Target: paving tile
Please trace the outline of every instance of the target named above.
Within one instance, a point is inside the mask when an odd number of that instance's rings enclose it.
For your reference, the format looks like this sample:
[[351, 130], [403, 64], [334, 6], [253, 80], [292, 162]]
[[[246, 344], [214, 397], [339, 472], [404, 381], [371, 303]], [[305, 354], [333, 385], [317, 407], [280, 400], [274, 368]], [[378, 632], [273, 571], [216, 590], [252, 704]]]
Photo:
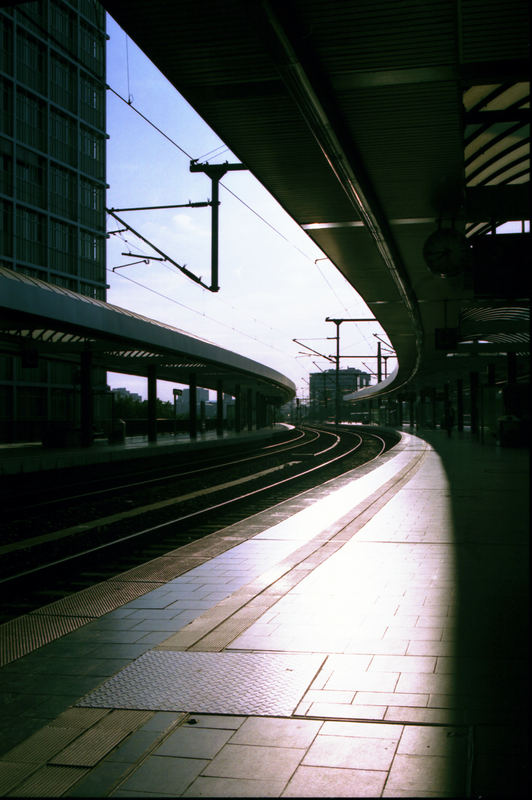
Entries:
[[200, 776], [196, 779], [182, 796], [187, 797], [279, 797], [285, 785], [285, 781], [244, 779], [207, 777]]
[[4, 761], [0, 763], [0, 792], [1, 796], [6, 796], [15, 787], [22, 782], [38, 768], [37, 764], [25, 763], [19, 763]]
[[10, 792], [10, 796], [17, 797], [56, 797], [67, 793], [71, 787], [75, 785], [80, 778], [87, 774], [87, 770], [75, 767], [48, 766], [46, 765], [40, 768]]
[[373, 654], [381, 654], [387, 656], [402, 656], [406, 654], [409, 643], [409, 640], [405, 639], [389, 638], [391, 639], [374, 640], [365, 638], [353, 637], [349, 639], [344, 651], [348, 653]]
[[239, 778], [246, 778], [251, 775], [260, 780], [276, 780], [287, 781], [290, 777], [305, 753], [304, 749], [227, 744], [203, 771], [202, 775], [209, 776]]
[[445, 674], [408, 673], [404, 673], [400, 675], [396, 688], [396, 692], [428, 692], [432, 693], [436, 692], [444, 694], [452, 693], [454, 682], [452, 676]]
[[157, 794], [169, 794], [177, 796], [186, 790], [189, 785], [205, 768], [210, 763], [206, 760], [183, 758], [171, 758], [160, 756], [150, 756], [120, 787], [122, 791], [150, 792]]
[[128, 769], [127, 763], [110, 763], [106, 762], [99, 765], [72, 787], [69, 792], [69, 796], [76, 797], [99, 797], [106, 796], [113, 786]]
[[241, 744], [297, 748], [308, 748], [322, 726], [322, 721], [300, 720], [277, 718], [271, 718], [249, 717], [231, 738], [231, 744]]
[[104, 646], [100, 645], [95, 648], [92, 652], [93, 656], [98, 659], [109, 659], [126, 658], [131, 661], [143, 654], [151, 648], [148, 642], [143, 644], [108, 644]]
[[229, 739], [233, 734], [232, 730], [200, 728], [189, 726], [182, 726], [168, 736], [164, 742], [155, 750], [154, 755], [161, 756], [169, 756], [187, 758], [197, 758], [212, 759]]
[[438, 793], [442, 796], [461, 797], [466, 795], [466, 776], [465, 763], [457, 762], [453, 759], [440, 756], [416, 755], [397, 755], [394, 760], [386, 786], [386, 796], [396, 796], [400, 793], [425, 792]]
[[387, 775], [385, 771], [340, 768], [300, 766], [295, 772], [281, 796], [286, 797], [380, 797]]
[[191, 717], [185, 724], [192, 724], [200, 726], [198, 727], [216, 728], [232, 730], [237, 730], [247, 718], [244, 716], [199, 714]]
[[426, 707], [428, 703], [429, 695], [420, 693], [380, 692], [357, 692], [353, 702], [353, 706], [362, 705], [374, 705]]
[[467, 728], [449, 727], [405, 726], [397, 751], [398, 754], [451, 756], [458, 753], [465, 757], [467, 752], [468, 740]]
[[108, 755], [105, 762], [116, 762], [128, 764], [133, 764], [152, 746], [158, 735], [158, 732], [151, 730], [138, 730], [131, 734], [124, 743], [119, 746]]
[[375, 691], [390, 692], [394, 691], [399, 677], [399, 673], [354, 672], [335, 670], [327, 681], [324, 687], [327, 690]]
[[171, 712], [161, 711], [155, 713], [142, 727], [140, 730], [145, 731], [163, 732], [183, 717], [183, 714], [178, 712]]
[[328, 690], [310, 690], [305, 694], [304, 699], [305, 701], [314, 703], [320, 702], [350, 704], [353, 700], [355, 692], [353, 691], [347, 691], [327, 689]]
[[388, 722], [412, 723], [413, 724], [419, 723], [449, 725], [453, 725], [461, 722], [456, 709], [436, 708], [424, 708], [397, 706], [389, 706], [386, 710], [383, 719]]
[[456, 648], [454, 641], [446, 641], [425, 640], [417, 641], [413, 640], [409, 642], [407, 649], [406, 655], [419, 656], [452, 656]]
[[433, 673], [435, 669], [437, 658], [426, 656], [397, 656], [375, 655], [368, 669], [372, 671], [385, 672], [414, 672]]
[[388, 739], [399, 742], [404, 726], [400, 725], [381, 723], [351, 722], [325, 721], [320, 731], [320, 735], [347, 736], [369, 739], [373, 738], [378, 739]]
[[319, 703], [312, 703], [306, 715], [333, 719], [337, 718], [354, 719], [362, 719], [375, 720], [384, 719], [388, 707], [375, 705], [369, 706], [349, 704]]
[[395, 753], [396, 745], [396, 740], [342, 736], [318, 735], [302, 761], [302, 765], [355, 769], [378, 770], [384, 771], [389, 769]]

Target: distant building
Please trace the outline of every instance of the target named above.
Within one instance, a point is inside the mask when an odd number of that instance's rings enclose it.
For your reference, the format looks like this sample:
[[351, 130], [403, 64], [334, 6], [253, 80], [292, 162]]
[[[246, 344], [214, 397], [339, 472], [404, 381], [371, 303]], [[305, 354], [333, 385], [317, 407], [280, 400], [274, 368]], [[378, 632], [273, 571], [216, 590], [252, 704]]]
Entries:
[[[310, 413], [313, 418], [321, 420], [334, 417], [336, 408], [336, 369], [332, 369], [310, 374], [309, 381]], [[340, 398], [349, 393], [370, 385], [371, 374], [354, 368], [340, 369], [338, 373]]]
[[[95, 0], [42, 0], [5, 5], [0, 10], [0, 266], [97, 299], [106, 300], [105, 219], [106, 164], [105, 159], [106, 136], [105, 127], [106, 82], [105, 73], [105, 11]], [[20, 441], [40, 438], [45, 421], [79, 419], [79, 370], [75, 365], [50, 360], [30, 350], [18, 356], [0, 355], [0, 441]], [[94, 370], [95, 403], [105, 392], [105, 371]]]
[[113, 388], [112, 393], [117, 396], [124, 399], [130, 399], [136, 402], [142, 402], [143, 399], [141, 395], [137, 393], [130, 392], [127, 388], [123, 387]]

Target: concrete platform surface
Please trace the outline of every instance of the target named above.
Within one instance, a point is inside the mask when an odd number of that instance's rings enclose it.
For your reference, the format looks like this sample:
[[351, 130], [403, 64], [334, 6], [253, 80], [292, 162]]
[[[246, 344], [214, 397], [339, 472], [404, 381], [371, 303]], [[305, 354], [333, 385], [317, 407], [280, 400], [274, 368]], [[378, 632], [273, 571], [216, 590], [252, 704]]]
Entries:
[[88, 614], [76, 629], [6, 664], [0, 671], [3, 701], [0, 729], [0, 791], [4, 796], [141, 797], [253, 796], [258, 797], [528, 797], [528, 520], [529, 451], [482, 446], [465, 434], [450, 439], [438, 430], [414, 434], [405, 432], [399, 446], [372, 464], [221, 532], [226, 547], [212, 558], [205, 539], [205, 557], [186, 571], [106, 613]]

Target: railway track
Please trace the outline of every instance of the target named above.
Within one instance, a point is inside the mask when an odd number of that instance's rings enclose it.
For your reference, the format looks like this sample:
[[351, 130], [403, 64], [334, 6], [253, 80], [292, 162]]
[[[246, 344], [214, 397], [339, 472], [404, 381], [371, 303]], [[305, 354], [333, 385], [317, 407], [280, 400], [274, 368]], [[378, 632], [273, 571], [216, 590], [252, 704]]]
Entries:
[[0, 595], [4, 611], [0, 623], [67, 594], [114, 575], [273, 506], [373, 459], [396, 442], [368, 430], [307, 426], [289, 431], [281, 441], [261, 446], [231, 447], [231, 451], [187, 454], [157, 459], [158, 464], [130, 465], [118, 475], [115, 470], [89, 469], [69, 473], [62, 482], [52, 476], [41, 476], [38, 484], [15, 484], [3, 513], [4, 533], [1, 546]]

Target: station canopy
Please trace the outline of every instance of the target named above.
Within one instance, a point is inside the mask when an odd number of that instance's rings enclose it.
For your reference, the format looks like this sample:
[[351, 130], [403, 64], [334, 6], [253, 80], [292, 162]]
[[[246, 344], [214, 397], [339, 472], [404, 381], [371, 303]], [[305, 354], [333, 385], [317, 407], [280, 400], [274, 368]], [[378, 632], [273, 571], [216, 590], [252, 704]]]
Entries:
[[178, 329], [108, 303], [81, 295], [67, 289], [0, 267], [0, 351], [24, 356], [27, 363], [40, 356], [79, 364], [81, 353], [90, 349], [93, 366], [119, 373], [146, 376], [151, 365], [155, 366], [157, 378], [187, 385], [193, 373], [198, 386], [216, 390], [221, 380], [224, 393], [235, 395], [238, 386], [258, 391], [273, 404], [283, 403], [295, 396], [295, 386], [287, 377], [265, 366], [206, 341], [189, 335]]
[[302, 227], [363, 298], [388, 335], [398, 358], [398, 368], [385, 382], [362, 393], [438, 384], [481, 367], [489, 359], [504, 380], [508, 352], [516, 356], [519, 374], [528, 369], [530, 236], [523, 228], [509, 235], [491, 235], [501, 223], [530, 219], [529, 3], [518, 0], [410, 0], [256, 0], [181, 0], [176, 4], [159, 0], [104, 0], [104, 7], [233, 152]]

